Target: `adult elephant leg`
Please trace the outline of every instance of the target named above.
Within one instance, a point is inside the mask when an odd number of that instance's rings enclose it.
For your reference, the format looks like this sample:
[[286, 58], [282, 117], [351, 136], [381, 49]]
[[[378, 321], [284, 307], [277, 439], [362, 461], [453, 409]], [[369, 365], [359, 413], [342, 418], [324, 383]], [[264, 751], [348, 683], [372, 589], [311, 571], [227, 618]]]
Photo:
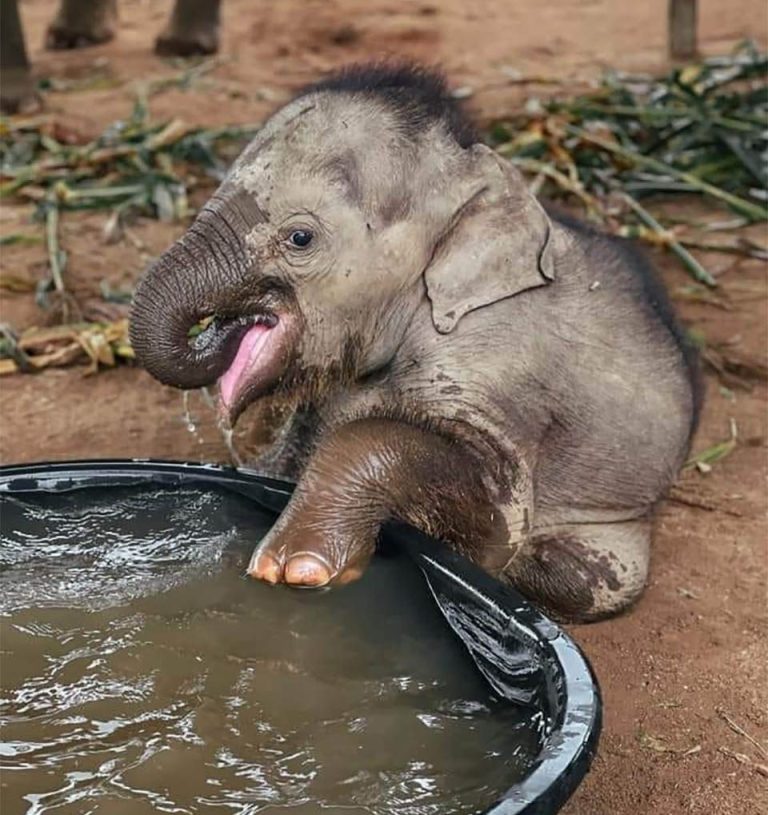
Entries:
[[109, 41], [114, 37], [117, 25], [117, 0], [61, 0], [56, 17], [48, 28], [46, 36], [46, 47], [53, 50], [78, 48], [96, 45]]
[[635, 519], [602, 523], [582, 523], [541, 528], [535, 528], [528, 542], [506, 570], [505, 577], [524, 594], [547, 610], [554, 617], [565, 622], [590, 622], [614, 615], [628, 608], [639, 598], [646, 584], [650, 557], [651, 517], [641, 517]]
[[482, 564], [486, 551], [503, 548], [508, 559], [509, 531], [501, 513], [496, 510], [482, 460], [465, 445], [447, 437], [399, 421], [380, 419], [363, 419], [345, 425], [323, 440], [307, 465], [292, 500], [272, 530], [255, 551], [248, 569], [251, 576], [270, 582], [314, 587], [347, 582], [360, 576], [375, 549], [380, 527], [388, 519], [403, 520], [445, 541]]
[[0, 0], [0, 107], [3, 113], [14, 113], [38, 107], [39, 101], [35, 93], [16, 0]]
[[215, 53], [219, 47], [220, 0], [176, 0], [170, 19], [166, 27], [156, 40], [155, 51], [161, 55], [188, 57]]

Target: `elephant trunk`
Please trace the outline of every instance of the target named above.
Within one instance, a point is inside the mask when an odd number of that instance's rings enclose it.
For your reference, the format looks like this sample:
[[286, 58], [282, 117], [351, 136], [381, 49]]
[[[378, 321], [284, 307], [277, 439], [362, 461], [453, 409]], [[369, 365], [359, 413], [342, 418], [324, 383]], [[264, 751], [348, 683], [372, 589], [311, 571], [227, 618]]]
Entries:
[[160, 263], [144, 279], [136, 292], [132, 314], [130, 336], [137, 360], [147, 371], [164, 384], [186, 389], [203, 387], [216, 381], [232, 362], [241, 339], [248, 327], [244, 320], [223, 320], [216, 318], [196, 336], [192, 336], [194, 329], [214, 314], [188, 295], [182, 294], [184, 283], [178, 274], [168, 273]]
[[214, 206], [209, 205], [183, 237], [165, 252], [143, 277], [135, 293], [131, 317], [130, 338], [138, 362], [152, 375], [165, 384], [185, 389], [199, 388], [216, 382], [233, 361], [242, 338], [253, 323], [253, 303], [245, 294], [245, 286], [249, 275], [244, 244], [238, 236], [244, 234], [246, 224], [236, 223], [240, 217], [224, 199]]

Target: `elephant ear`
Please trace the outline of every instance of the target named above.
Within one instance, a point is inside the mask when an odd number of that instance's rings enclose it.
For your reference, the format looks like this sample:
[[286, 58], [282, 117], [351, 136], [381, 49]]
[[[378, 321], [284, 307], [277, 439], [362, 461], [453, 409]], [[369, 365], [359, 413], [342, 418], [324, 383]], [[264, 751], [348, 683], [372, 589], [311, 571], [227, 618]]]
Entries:
[[554, 279], [554, 266], [549, 245], [551, 224], [543, 208], [530, 192], [518, 171], [484, 145], [474, 145], [468, 152], [466, 174], [462, 186], [467, 192], [453, 215], [451, 223], [440, 239], [431, 260], [424, 273], [435, 328], [441, 333], [450, 333], [465, 314], [532, 288], [544, 285]]

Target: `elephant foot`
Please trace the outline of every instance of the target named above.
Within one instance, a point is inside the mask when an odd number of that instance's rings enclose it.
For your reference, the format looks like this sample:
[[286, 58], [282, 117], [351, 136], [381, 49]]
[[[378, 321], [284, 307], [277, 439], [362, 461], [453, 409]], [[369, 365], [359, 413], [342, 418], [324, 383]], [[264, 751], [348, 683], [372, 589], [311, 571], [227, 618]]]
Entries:
[[42, 106], [41, 100], [36, 92], [34, 83], [27, 68], [7, 68], [3, 70], [2, 84], [0, 88], [0, 110], [4, 114], [28, 114], [37, 112]]
[[218, 52], [219, 40], [218, 31], [203, 30], [195, 32], [184, 32], [178, 33], [171, 30], [166, 30], [158, 36], [155, 42], [155, 53], [161, 56], [168, 56], [189, 57], [210, 55]]
[[314, 452], [284, 513], [255, 551], [247, 572], [253, 577], [269, 582], [316, 588], [347, 583], [360, 577], [375, 551], [381, 525], [388, 519], [402, 520], [428, 532], [478, 560], [496, 563], [498, 556], [482, 558], [478, 542], [500, 554], [508, 562], [510, 532], [504, 517], [497, 511], [484, 482], [484, 463], [457, 440], [393, 419], [367, 418], [350, 422], [328, 434]]
[[65, 28], [52, 24], [48, 29], [46, 35], [46, 48], [50, 50], [67, 50], [78, 49], [106, 43], [114, 38], [115, 34], [114, 29], [100, 28], [89, 31]]
[[155, 51], [158, 55], [188, 57], [212, 54], [218, 52], [219, 40], [220, 0], [177, 0], [170, 19], [166, 27], [156, 40]]
[[280, 583], [299, 588], [320, 588], [332, 585], [341, 585], [360, 578], [375, 548], [372, 540], [369, 548], [357, 547], [353, 559], [339, 552], [319, 535], [308, 530], [287, 529], [281, 534], [271, 536], [256, 549], [247, 570], [249, 576], [274, 585]]
[[648, 517], [632, 520], [599, 524], [581, 524], [535, 530], [519, 557], [514, 559], [505, 572], [505, 577], [524, 594], [540, 605], [555, 619], [566, 622], [591, 622], [617, 614], [627, 609], [639, 598], [646, 584], [650, 551], [651, 522]]
[[53, 50], [68, 50], [98, 45], [113, 40], [117, 25], [117, 11], [116, 0], [62, 0], [57, 16], [47, 29], [46, 38], [46, 48]]

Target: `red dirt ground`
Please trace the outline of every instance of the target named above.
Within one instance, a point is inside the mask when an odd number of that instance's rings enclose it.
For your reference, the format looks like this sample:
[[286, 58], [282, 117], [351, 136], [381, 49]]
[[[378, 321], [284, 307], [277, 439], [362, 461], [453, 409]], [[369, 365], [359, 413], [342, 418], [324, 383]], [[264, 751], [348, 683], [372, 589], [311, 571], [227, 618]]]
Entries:
[[[623, 617], [573, 631], [592, 661], [602, 684], [606, 713], [604, 733], [593, 771], [564, 811], [569, 815], [737, 815], [768, 813], [768, 708], [766, 626], [767, 527], [766, 522], [766, 386], [728, 397], [709, 376], [707, 406], [694, 448], [700, 450], [727, 436], [730, 417], [737, 422], [741, 443], [707, 475], [688, 471], [660, 515], [650, 586], [639, 605]], [[636, 70], [665, 70], [665, 2], [625, 3], [618, 0], [554, 0], [539, 4], [493, 0], [422, 0], [282, 0], [274, 3], [226, 0], [221, 64], [187, 90], [167, 90], [151, 98], [154, 118], [180, 117], [206, 126], [257, 121], [296, 87], [338, 64], [386, 53], [410, 56], [445, 66], [455, 85], [472, 87], [471, 107], [484, 119], [508, 112], [528, 94], [547, 91], [547, 87], [511, 85], [502, 70], [507, 65], [529, 76], [555, 77], [573, 84], [596, 77], [605, 66]], [[198, 396], [192, 399], [199, 432], [189, 433], [179, 394], [160, 386], [139, 370], [124, 367], [85, 377], [82, 368], [48, 370], [36, 376], [16, 375], [0, 380], [0, 460], [4, 463], [58, 458], [139, 456], [226, 461], [229, 457]], [[71, 82], [98, 73], [110, 79], [107, 87], [51, 92], [47, 108], [82, 130], [93, 133], [129, 112], [135, 81], [171, 76], [179, 70], [151, 55], [151, 42], [167, 17], [171, 0], [121, 1], [121, 29], [114, 43], [79, 52], [49, 53], [42, 50], [43, 30], [53, 13], [54, 0], [22, 0], [20, 8], [37, 74]], [[101, 279], [120, 286], [135, 280], [149, 256], [158, 254], [184, 227], [141, 221], [133, 228], [137, 241], [106, 245], [102, 241], [103, 214], [64, 215], [62, 242], [69, 254], [68, 284], [82, 300], [97, 293]], [[730, 341], [740, 350], [764, 357], [768, 341], [765, 268], [761, 263], [712, 254], [702, 259], [719, 277], [730, 310], [680, 302], [683, 319], [705, 331], [710, 340]], [[746, 35], [765, 39], [765, 8], [760, 0], [701, 2], [700, 42], [704, 53], [723, 53]], [[7, 272], [37, 280], [47, 273], [44, 246], [5, 248], [2, 265]], [[2, 292], [2, 319], [20, 330], [44, 320], [31, 295]], [[0, 212], [0, 234], [31, 230], [29, 208], [5, 205]], [[658, 261], [673, 294], [689, 281], [678, 265], [661, 255]], [[766, 243], [764, 228], [751, 236]]]

